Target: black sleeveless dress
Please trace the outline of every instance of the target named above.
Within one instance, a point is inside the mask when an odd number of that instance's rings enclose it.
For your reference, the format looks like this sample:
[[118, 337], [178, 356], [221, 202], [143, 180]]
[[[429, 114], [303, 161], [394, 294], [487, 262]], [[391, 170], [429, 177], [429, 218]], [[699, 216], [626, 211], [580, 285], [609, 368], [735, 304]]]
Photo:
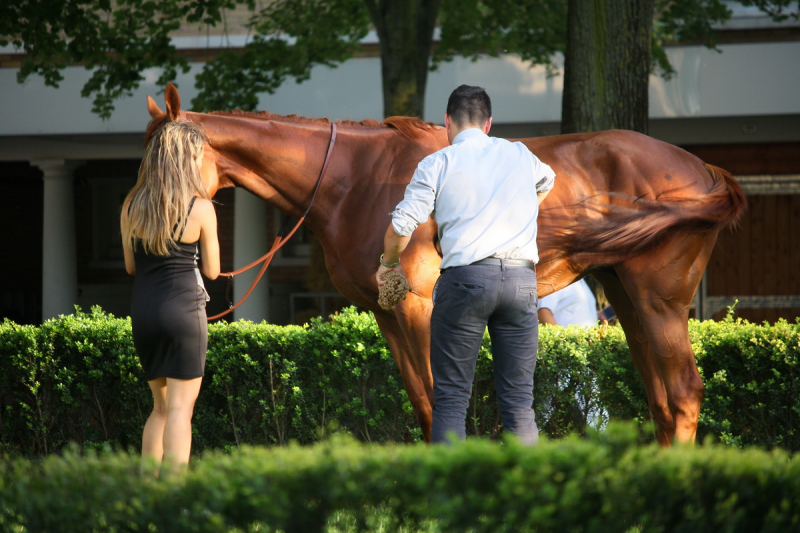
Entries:
[[[208, 337], [206, 308], [207, 296], [197, 264], [199, 248], [198, 242], [191, 243], [178, 243], [167, 256], [151, 255], [144, 252], [141, 245], [137, 246], [134, 256], [136, 268], [131, 313], [133, 341], [148, 381], [162, 377], [185, 379], [193, 379], [204, 375]], [[186, 217], [195, 203], [193, 197]], [[186, 221], [178, 239], [182, 237]]]

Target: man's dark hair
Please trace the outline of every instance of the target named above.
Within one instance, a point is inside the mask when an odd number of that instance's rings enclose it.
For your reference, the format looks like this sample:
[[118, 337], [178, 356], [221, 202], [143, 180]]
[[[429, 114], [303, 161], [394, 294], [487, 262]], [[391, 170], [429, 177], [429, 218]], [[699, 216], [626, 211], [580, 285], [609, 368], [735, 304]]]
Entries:
[[485, 90], [481, 87], [465, 85], [461, 85], [452, 92], [449, 98], [446, 111], [452, 121], [459, 127], [469, 124], [483, 124], [492, 116], [491, 111], [491, 101]]

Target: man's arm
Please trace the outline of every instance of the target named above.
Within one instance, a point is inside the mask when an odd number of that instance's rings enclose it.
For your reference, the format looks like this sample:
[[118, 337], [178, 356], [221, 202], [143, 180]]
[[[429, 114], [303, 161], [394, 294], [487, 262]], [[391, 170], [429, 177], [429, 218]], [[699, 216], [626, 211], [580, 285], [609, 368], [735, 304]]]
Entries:
[[385, 282], [380, 277], [392, 270], [398, 270], [402, 273], [399, 263], [400, 256], [407, 246], [413, 233], [420, 224], [427, 220], [434, 209], [436, 184], [442, 165], [441, 158], [437, 156], [438, 152], [427, 157], [420, 162], [405, 192], [403, 201], [399, 203], [392, 215], [392, 221], [385, 232], [384, 241], [384, 252], [381, 260], [381, 264], [375, 274], [379, 290]]
[[540, 308], [538, 311], [538, 319], [540, 323], [555, 325], [559, 325], [558, 324], [552, 312], [549, 308]]
[[550, 189], [542, 193], [537, 193], [538, 204], [541, 205], [544, 200], [549, 194], [552, 189]]
[[392, 224], [390, 223], [387, 228], [384, 238], [384, 252], [382, 257], [382, 261], [375, 275], [379, 289], [386, 282], [380, 278], [387, 272], [400, 269], [399, 258], [409, 243], [411, 236], [402, 236], [396, 233]]
[[549, 165], [547, 165], [540, 161], [535, 155], [531, 153], [531, 156], [534, 160], [534, 164], [535, 172], [539, 173], [539, 177], [536, 183], [536, 187], [538, 203], [540, 206], [554, 186], [556, 174]]

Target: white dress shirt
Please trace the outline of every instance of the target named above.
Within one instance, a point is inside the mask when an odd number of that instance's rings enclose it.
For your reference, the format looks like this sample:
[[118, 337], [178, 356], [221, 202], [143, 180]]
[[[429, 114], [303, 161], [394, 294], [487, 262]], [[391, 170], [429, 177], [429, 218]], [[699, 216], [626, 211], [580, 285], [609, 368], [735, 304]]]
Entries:
[[555, 172], [543, 163], [523, 144], [489, 136], [476, 127], [459, 132], [451, 145], [428, 156], [420, 162], [405, 192], [405, 196], [392, 214], [393, 229], [398, 235], [408, 236], [432, 214], [437, 223], [443, 257], [441, 269], [466, 265], [485, 258], [527, 259], [538, 263], [538, 249], [536, 244], [538, 207], [537, 193], [548, 192], [554, 185]]
[[585, 280], [582, 279], [539, 300], [538, 309], [546, 308], [551, 311], [558, 325], [565, 326], [573, 325], [590, 327], [597, 325], [598, 321], [595, 297]]

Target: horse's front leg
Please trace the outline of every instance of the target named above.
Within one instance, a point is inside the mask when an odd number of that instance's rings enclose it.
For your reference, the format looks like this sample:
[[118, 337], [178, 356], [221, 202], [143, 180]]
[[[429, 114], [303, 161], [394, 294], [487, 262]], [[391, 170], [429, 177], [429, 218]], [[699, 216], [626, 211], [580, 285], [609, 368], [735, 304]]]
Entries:
[[[399, 319], [387, 313], [376, 313], [375, 317], [396, 362], [407, 393], [426, 443], [431, 441], [432, 408], [432, 379], [429, 360], [429, 343], [430, 331], [429, 322], [430, 310], [426, 319], [417, 313], [425, 313], [424, 306], [417, 301], [414, 305], [403, 305], [403, 311], [397, 312]], [[405, 300], [421, 299], [410, 293]]]

